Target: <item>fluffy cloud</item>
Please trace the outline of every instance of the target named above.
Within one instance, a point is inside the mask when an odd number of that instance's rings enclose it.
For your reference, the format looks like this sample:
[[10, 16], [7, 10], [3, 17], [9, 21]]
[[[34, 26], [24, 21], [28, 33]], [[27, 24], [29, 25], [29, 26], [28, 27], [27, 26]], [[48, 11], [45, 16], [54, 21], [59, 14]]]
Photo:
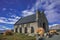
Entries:
[[[6, 15], [10, 17], [6, 18], [8, 17], [0, 17], [0, 23], [12, 24], [16, 24], [14, 23], [19, 20], [21, 17], [18, 16], [14, 13], [10, 12]], [[2, 11], [9, 10], [15, 12], [16, 10], [15, 9], [7, 8], [2, 8]]]
[[20, 19], [20, 17], [16, 15], [11, 15], [11, 17], [16, 19]]
[[8, 9], [4, 8], [1, 10], [4, 11]]
[[17, 16], [16, 15], [14, 19], [10, 18], [0, 17], [0, 23], [12, 24], [15, 24], [16, 21], [19, 21], [17, 20], [21, 18]]
[[27, 9], [23, 11], [22, 10], [23, 16], [34, 14], [34, 11], [38, 9], [42, 10], [41, 9], [41, 7], [44, 11], [45, 9], [45, 13], [49, 23], [55, 23], [53, 22], [57, 23], [60, 22], [60, 0], [37, 0], [35, 4], [33, 5], [31, 9], [27, 10], [29, 9]]
[[9, 28], [5, 26], [1, 26], [0, 24], [0, 30], [11, 30], [13, 28]]
[[47, 16], [47, 18], [49, 22], [49, 23], [60, 22], [59, 20], [60, 20], [59, 16], [60, 18], [60, 10], [59, 12], [60, 8], [60, 1], [57, 0], [57, 1], [52, 2], [51, 4], [47, 6], [45, 12]]
[[46, 12], [47, 18], [49, 22], [49, 23], [60, 22], [59, 19], [60, 21], [60, 14], [57, 13], [53, 10], [49, 11]]
[[36, 12], [33, 12], [37, 9], [38, 9], [39, 6], [38, 5], [40, 4], [40, 0], [38, 0], [32, 7], [31, 9], [28, 9], [28, 6], [27, 9], [22, 11], [23, 14], [22, 15], [23, 17], [34, 14]]
[[25, 10], [21, 12], [24, 14], [22, 14], [24, 17], [30, 15], [34, 14], [34, 12], [33, 11]]
[[52, 24], [54, 25], [49, 25], [49, 27], [52, 27], [58, 25], [60, 24]]

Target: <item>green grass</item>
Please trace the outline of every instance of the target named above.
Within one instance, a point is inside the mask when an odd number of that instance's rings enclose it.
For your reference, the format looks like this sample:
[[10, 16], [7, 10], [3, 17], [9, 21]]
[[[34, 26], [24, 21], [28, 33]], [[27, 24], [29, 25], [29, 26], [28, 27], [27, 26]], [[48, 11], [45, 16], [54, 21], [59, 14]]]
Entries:
[[0, 34], [0, 40], [4, 37], [2, 36], [4, 35]]
[[4, 39], [9, 40], [35, 40], [35, 37], [28, 36], [24, 34], [20, 34], [16, 33], [16, 34], [8, 36], [2, 36], [1, 34], [2, 38], [0, 36], [1, 39], [6, 40]]
[[[17, 35], [13, 35], [17, 38], [14, 39], [21, 40], [35, 40], [35, 37], [28, 36], [23, 34], [15, 34]], [[17, 37], [17, 36], [18, 36], [19, 37]]]
[[[24, 34], [16, 33], [13, 35], [7, 36], [9, 35], [6, 36], [0, 35], [0, 40], [2, 39], [3, 40], [36, 40], [36, 38], [34, 37], [28, 36]], [[45, 36], [44, 40], [60, 40], [60, 35], [55, 35], [51, 38], [46, 38]]]

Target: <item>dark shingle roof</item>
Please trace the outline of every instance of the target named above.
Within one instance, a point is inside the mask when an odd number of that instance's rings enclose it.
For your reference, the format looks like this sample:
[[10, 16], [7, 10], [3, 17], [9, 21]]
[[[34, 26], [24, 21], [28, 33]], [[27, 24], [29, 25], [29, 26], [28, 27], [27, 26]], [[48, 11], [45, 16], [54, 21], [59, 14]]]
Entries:
[[36, 20], [36, 14], [31, 15], [26, 17], [24, 17], [18, 20], [15, 24], [23, 24], [31, 22], [35, 22]]

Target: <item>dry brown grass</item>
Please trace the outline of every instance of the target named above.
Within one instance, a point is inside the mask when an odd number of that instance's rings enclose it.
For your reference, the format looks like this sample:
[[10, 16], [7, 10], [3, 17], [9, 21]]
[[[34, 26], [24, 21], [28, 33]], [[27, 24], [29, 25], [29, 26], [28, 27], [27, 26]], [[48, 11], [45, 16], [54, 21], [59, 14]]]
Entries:
[[6, 30], [3, 34], [4, 36], [7, 35], [13, 35], [13, 32], [10, 30]]

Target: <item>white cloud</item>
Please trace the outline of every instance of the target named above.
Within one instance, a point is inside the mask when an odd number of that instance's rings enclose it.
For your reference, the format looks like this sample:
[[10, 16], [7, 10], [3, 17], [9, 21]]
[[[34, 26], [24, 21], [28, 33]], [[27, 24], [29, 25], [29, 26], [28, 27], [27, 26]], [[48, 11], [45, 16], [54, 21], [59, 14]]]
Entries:
[[[32, 14], [34, 14], [34, 11], [40, 8], [41, 7], [45, 10], [45, 13], [49, 23], [53, 23], [56, 22], [57, 23], [60, 22], [60, 13], [57, 13], [60, 12], [60, 0], [37, 0], [36, 3], [32, 6], [32, 8], [28, 10], [28, 9], [24, 10], [22, 12], [23, 13], [23, 16], [27, 16]], [[43, 5], [42, 3], [44, 3]], [[57, 12], [57, 11], [59, 11]], [[55, 8], [56, 7], [56, 8]]]
[[22, 17], [17, 16], [14, 18], [19, 19]]
[[[9, 21], [11, 22], [3, 20], [0, 19], [0, 23], [12, 24], [16, 23], [13, 21]], [[7, 19], [6, 18], [6, 20], [7, 20]]]
[[52, 24], [54, 25], [49, 25], [49, 27], [53, 27], [57, 25], [60, 25], [58, 24]]
[[11, 30], [13, 28], [9, 28], [5, 26], [0, 25], [0, 30]]
[[0, 17], [0, 19], [7, 19], [4, 17]]
[[10, 8], [11, 12], [12, 11], [15, 10]]
[[21, 17], [15, 15], [11, 15], [11, 17], [16, 19], [20, 19]]
[[8, 9], [4, 8], [2, 10], [4, 11]]
[[9, 22], [4, 21], [0, 23], [4, 23], [9, 24], [14, 24], [16, 22], [12, 21], [10, 22]]
[[[56, 6], [59, 5], [60, 5], [60, 1], [57, 0], [57, 1], [52, 2], [51, 4], [46, 7], [45, 13], [47, 16], [47, 20], [48, 18], [49, 23], [60, 22], [60, 18], [58, 17], [60, 17], [60, 13], [56, 12], [60, 10], [60, 8], [59, 10], [60, 6]], [[57, 8], [54, 8], [55, 7]]]
[[16, 17], [16, 15], [11, 15], [11, 17]]
[[[36, 10], [42, 6], [42, 7], [45, 11], [45, 13], [47, 16], [48, 21], [49, 23], [60, 22], [60, 13], [55, 12], [58, 11], [60, 12], [59, 9], [60, 11], [59, 7], [60, 8], [59, 4], [60, 6], [60, 0], [37, 0], [36, 4], [35, 2], [35, 7], [38, 8], [33, 10]], [[43, 6], [42, 3], [43, 3], [45, 2], [45, 4]], [[34, 8], [33, 6], [32, 10]], [[49, 5], [49, 3], [50, 3], [50, 4]], [[58, 6], [57, 7], [57, 5], [58, 5]], [[55, 7], [57, 8], [54, 8]]]
[[4, 21], [0, 19], [0, 23], [3, 22], [4, 22]]
[[11, 30], [13, 28], [9, 28], [4, 26], [2, 27], [6, 30]]
[[22, 11], [23, 14], [21, 15], [26, 16], [31, 15], [35, 13], [34, 11], [40, 8], [41, 2], [45, 1], [46, 0], [41, 1], [43, 0], [37, 0], [35, 4], [33, 5], [31, 9], [27, 9]]
[[53, 10], [49, 11], [47, 11], [45, 12], [47, 16], [47, 18], [49, 22], [49, 23], [60, 22], [59, 20], [60, 20], [59, 16], [60, 18], [60, 14], [57, 13]]
[[22, 14], [24, 17], [30, 15], [34, 14], [34, 12], [33, 11], [25, 10], [21, 12], [24, 14]]
[[21, 18], [17, 16], [16, 15], [14, 19], [10, 18], [0, 17], [1, 19], [0, 18], [0, 23], [12, 24], [16, 24], [14, 23], [20, 19]]

